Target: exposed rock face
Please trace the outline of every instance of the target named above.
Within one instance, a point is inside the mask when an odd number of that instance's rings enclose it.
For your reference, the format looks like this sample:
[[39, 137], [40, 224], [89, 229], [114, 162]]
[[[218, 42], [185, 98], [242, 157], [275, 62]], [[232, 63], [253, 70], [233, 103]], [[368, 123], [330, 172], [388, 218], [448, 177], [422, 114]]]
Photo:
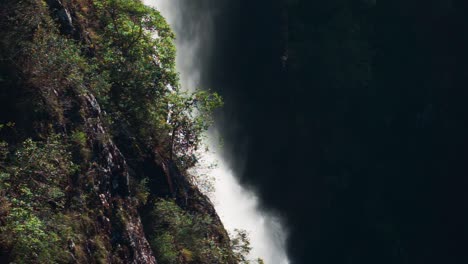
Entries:
[[71, 35], [74, 31], [76, 29], [74, 29], [72, 17], [70, 11], [64, 7], [64, 6], [60, 0], [47, 0], [47, 4], [48, 4], [51, 11], [54, 16], [59, 22], [61, 26], [60, 28], [61, 28], [62, 33]]
[[[157, 263], [145, 235], [140, 217], [137, 210], [137, 204], [128, 197], [130, 193], [129, 188], [129, 176], [128, 167], [124, 157], [116, 145], [109, 136], [102, 121], [102, 110], [94, 95], [89, 92], [81, 95], [81, 111], [82, 121], [87, 129], [87, 134], [92, 142], [94, 158], [94, 162], [87, 174], [94, 177], [99, 195], [101, 205], [104, 209], [105, 215], [101, 217], [105, 220], [101, 222], [103, 228], [111, 239], [112, 246], [117, 252], [118, 257], [125, 263], [140, 263], [155, 264]], [[61, 33], [68, 35], [72, 35], [75, 30], [70, 12], [64, 6], [60, 0], [48, 0], [47, 2], [52, 13], [58, 20], [61, 26]], [[125, 220], [119, 219], [119, 215], [124, 216]]]
[[[146, 239], [140, 217], [136, 209], [136, 204], [128, 197], [129, 193], [129, 176], [128, 167], [124, 157], [118, 148], [111, 139], [104, 136], [108, 134], [105, 130], [101, 118], [101, 108], [92, 94], [88, 93], [83, 96], [83, 104], [82, 109], [85, 114], [85, 124], [92, 139], [92, 143], [96, 157], [95, 162], [95, 166], [91, 167], [88, 173], [92, 175], [96, 180], [100, 195], [99, 196], [102, 207], [107, 209], [104, 222], [109, 234], [112, 238], [113, 247], [118, 249], [120, 257], [124, 259], [126, 263], [144, 263], [155, 264], [156, 260]], [[125, 220], [122, 226], [115, 226], [111, 224], [116, 222], [115, 218], [120, 214], [125, 214]]]

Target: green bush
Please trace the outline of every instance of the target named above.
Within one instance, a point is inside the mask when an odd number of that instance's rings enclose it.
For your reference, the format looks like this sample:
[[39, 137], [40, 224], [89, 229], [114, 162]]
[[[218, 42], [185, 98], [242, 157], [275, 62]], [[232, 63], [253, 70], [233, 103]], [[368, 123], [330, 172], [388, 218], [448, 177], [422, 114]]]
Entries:
[[211, 93], [208, 91], [198, 90], [193, 93], [181, 92], [172, 93], [167, 96], [169, 110], [168, 125], [171, 131], [170, 154], [170, 158], [177, 157], [178, 164], [181, 169], [187, 169], [194, 166], [196, 162], [195, 154], [202, 141], [204, 133], [213, 123], [212, 112], [217, 108], [223, 105], [222, 98], [216, 93]]
[[135, 196], [142, 205], [145, 205], [147, 202], [150, 195], [150, 190], [148, 186], [149, 179], [148, 178], [144, 178], [138, 182], [135, 183], [135, 189], [134, 187]]
[[157, 257], [157, 259], [161, 261], [161, 263], [174, 264], [178, 262], [179, 257], [179, 253], [176, 247], [175, 243], [175, 239], [171, 234], [167, 233], [168, 232], [159, 234], [151, 241], [151, 245]]
[[0, 201], [3, 212], [0, 215], [1, 220], [5, 223], [0, 230], [0, 243], [11, 249], [12, 256], [14, 263], [33, 263], [68, 262], [66, 251], [68, 227], [60, 223], [61, 214], [54, 210], [64, 206], [66, 197], [64, 190], [67, 186], [69, 177], [76, 171], [75, 165], [71, 161], [71, 155], [67, 150], [67, 146], [59, 135], [53, 135], [44, 141], [34, 141], [30, 139], [24, 141], [17, 150], [10, 154], [5, 152], [1, 160], [0, 183], [3, 201]]
[[180, 91], [178, 74], [175, 69], [175, 60], [176, 52], [174, 43], [175, 35], [159, 11], [145, 5], [139, 0], [100, 0], [95, 2], [96, 9], [102, 23], [102, 28], [98, 31], [101, 36], [97, 44], [99, 50], [98, 59], [94, 60], [96, 71], [106, 75], [105, 79], [109, 82], [110, 87], [105, 100], [99, 96], [101, 102], [105, 102], [105, 110], [112, 116], [114, 130], [121, 134], [136, 134], [136, 140], [142, 149], [159, 145], [160, 149], [166, 151], [165, 155], [177, 162], [181, 169], [186, 169], [192, 167], [196, 161], [194, 154], [200, 144], [203, 133], [212, 123], [212, 111], [222, 105], [222, 98], [217, 94], [202, 90], [197, 91], [192, 94]]
[[78, 154], [83, 165], [87, 166], [87, 164], [86, 164], [91, 158], [92, 153], [88, 146], [87, 141], [87, 134], [81, 130], [77, 129], [78, 130], [73, 131], [71, 135], [70, 136], [70, 140], [73, 145], [74, 153]]
[[235, 261], [240, 264], [264, 264], [264, 262], [261, 258], [257, 258], [257, 259], [253, 261], [249, 259], [249, 255], [252, 248], [250, 245], [250, 239], [249, 239], [247, 231], [238, 229], [234, 229], [234, 234], [231, 235], [231, 247]]
[[87, 136], [85, 132], [79, 130], [75, 130], [71, 135], [71, 139], [74, 143], [79, 145], [85, 147], [87, 143]]
[[188, 213], [180, 208], [174, 201], [160, 199], [155, 202], [153, 210], [151, 213], [151, 231], [149, 235], [151, 245], [156, 255], [157, 259], [164, 263], [172, 264], [189, 263], [207, 264], [216, 263], [233, 263], [246, 264], [263, 263], [263, 259], [251, 260], [249, 256], [251, 250], [250, 241], [247, 232], [243, 230], [236, 230], [232, 237], [230, 246], [225, 246], [219, 245], [213, 238], [212, 232], [213, 224], [210, 217], [206, 215], [192, 214]]
[[176, 205], [174, 201], [159, 199], [155, 203], [151, 216], [151, 231], [149, 235], [151, 245], [155, 253], [158, 260], [161, 259], [162, 263], [228, 263], [229, 256], [229, 249], [223, 248], [216, 243], [208, 234], [212, 223], [210, 217], [205, 215], [193, 215], [186, 212]]
[[[62, 245], [63, 241], [60, 241], [59, 237], [55, 232], [51, 231], [49, 227], [28, 208], [27, 210], [24, 205], [18, 205], [21, 207], [15, 207], [11, 209], [6, 220], [6, 225], [0, 228], [2, 234], [2, 241], [8, 241], [12, 246], [12, 254], [15, 258], [15, 263], [45, 263], [54, 260], [58, 261], [66, 259], [63, 253]], [[9, 237], [3, 237], [7, 235]]]

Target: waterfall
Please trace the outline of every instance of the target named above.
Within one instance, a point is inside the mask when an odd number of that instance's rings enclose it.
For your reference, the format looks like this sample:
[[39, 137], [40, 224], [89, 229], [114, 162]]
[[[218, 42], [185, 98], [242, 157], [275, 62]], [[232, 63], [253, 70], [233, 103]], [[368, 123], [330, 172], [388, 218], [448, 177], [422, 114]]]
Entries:
[[[279, 218], [262, 210], [257, 197], [254, 192], [247, 190], [236, 180], [235, 173], [241, 173], [240, 168], [230, 168], [221, 153], [215, 139], [218, 133], [215, 128], [210, 134], [206, 143], [211, 150], [204, 154], [203, 160], [208, 163], [216, 162], [217, 166], [209, 173], [215, 177], [214, 193], [210, 196], [221, 219], [227, 230], [231, 232], [235, 229], [243, 229], [249, 233], [252, 248], [251, 255], [252, 259], [260, 257], [268, 264], [285, 264], [289, 263], [286, 253], [286, 233]], [[203, 51], [210, 50], [212, 43], [211, 38], [213, 33], [212, 26], [212, 14], [208, 11], [201, 16], [192, 16], [190, 12], [184, 13], [181, 8], [184, 4], [195, 0], [143, 0], [146, 4], [156, 7], [168, 21], [176, 33], [177, 61], [176, 60], [177, 69], [180, 73], [181, 87], [186, 90], [194, 90], [202, 84], [203, 59], [210, 55]]]

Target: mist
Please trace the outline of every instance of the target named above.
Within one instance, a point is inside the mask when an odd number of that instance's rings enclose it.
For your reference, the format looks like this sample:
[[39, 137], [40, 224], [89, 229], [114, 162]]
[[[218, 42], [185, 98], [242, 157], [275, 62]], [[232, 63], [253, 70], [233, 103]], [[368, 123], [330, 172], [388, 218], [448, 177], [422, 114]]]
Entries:
[[[236, 229], [246, 230], [249, 234], [252, 248], [251, 259], [261, 258], [268, 264], [286, 264], [290, 262], [286, 253], [286, 243], [287, 233], [281, 220], [277, 215], [268, 211], [260, 205], [260, 201], [255, 192], [241, 185], [236, 176], [243, 173], [243, 167], [238, 163], [229, 162], [227, 155], [223, 155], [218, 143], [219, 133], [215, 126], [210, 132], [206, 143], [211, 150], [203, 155], [203, 163], [208, 164], [214, 163], [218, 164], [210, 173], [215, 179], [215, 191], [209, 195], [225, 227], [231, 233]], [[213, 35], [213, 19], [218, 13], [217, 7], [210, 5], [209, 1], [171, 0], [145, 0], [145, 3], [157, 8], [169, 22], [176, 34], [177, 57], [176, 64], [179, 72], [182, 89], [192, 91], [199, 87], [212, 88], [216, 91], [216, 87], [206, 87], [209, 77], [207, 67], [216, 68], [216, 65], [209, 65], [211, 48], [215, 45]], [[229, 164], [237, 164], [235, 169]], [[236, 144], [233, 142], [225, 142], [225, 144]]]

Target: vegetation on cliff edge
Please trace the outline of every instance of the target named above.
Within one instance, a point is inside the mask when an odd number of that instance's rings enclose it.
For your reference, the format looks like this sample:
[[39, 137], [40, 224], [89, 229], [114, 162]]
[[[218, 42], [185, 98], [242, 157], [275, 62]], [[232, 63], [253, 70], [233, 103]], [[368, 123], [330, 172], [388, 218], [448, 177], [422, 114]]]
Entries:
[[[186, 171], [197, 163], [195, 154], [201, 145], [203, 133], [212, 123], [211, 112], [222, 105], [221, 96], [202, 89], [193, 93], [182, 92], [175, 67], [174, 34], [160, 13], [136, 0], [5, 0], [0, 9], [0, 125], [0, 143], [0, 260], [19, 263], [122, 263], [138, 258], [150, 260], [153, 253], [159, 263], [250, 263], [246, 257], [250, 248], [244, 232], [231, 241], [207, 199], [197, 189]], [[149, 238], [152, 254], [145, 249], [145, 236]], [[146, 233], [140, 233], [140, 214]]]

